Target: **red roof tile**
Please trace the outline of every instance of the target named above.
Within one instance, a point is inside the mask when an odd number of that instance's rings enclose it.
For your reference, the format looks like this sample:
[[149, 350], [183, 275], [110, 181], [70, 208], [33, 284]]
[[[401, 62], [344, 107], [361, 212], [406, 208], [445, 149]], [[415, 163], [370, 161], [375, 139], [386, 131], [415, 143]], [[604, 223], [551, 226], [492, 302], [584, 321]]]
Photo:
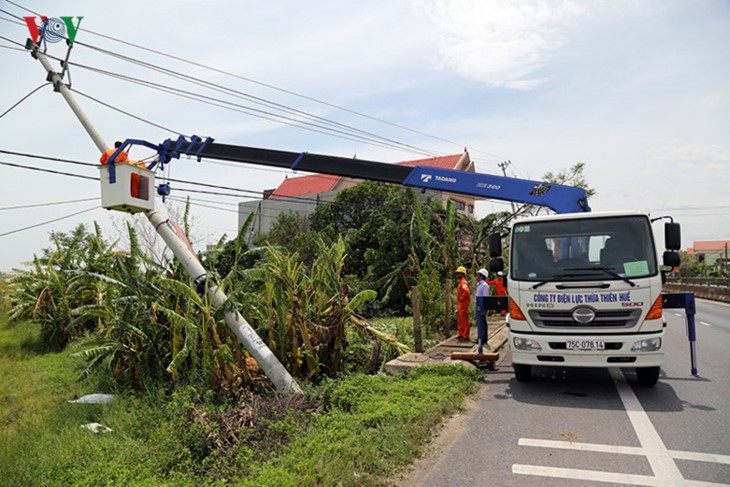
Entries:
[[407, 161], [396, 163], [399, 165], [410, 166], [408, 167], [423, 166], [434, 167], [448, 169], [454, 169], [463, 156], [463, 154], [457, 154], [453, 155], [438, 157], [417, 160]]
[[719, 250], [723, 250], [727, 247], [730, 250], [730, 240], [721, 240], [717, 241], [695, 241], [693, 248], [695, 252], [700, 251]]
[[[293, 196], [297, 196], [327, 192], [332, 190], [340, 177], [332, 175], [316, 174], [315, 175], [296, 177], [289, 177], [283, 181], [269, 198], [275, 199], [280, 197]], [[412, 167], [421, 166], [435, 167], [449, 169], [454, 169], [463, 156], [463, 154], [452, 155], [408, 161], [400, 162], [396, 164]]]
[[327, 192], [332, 190], [339, 179], [340, 176], [319, 174], [296, 177], [291, 177], [284, 180], [276, 189], [270, 198], [275, 199], [279, 197], [294, 196], [299, 196], [309, 194], [315, 194]]

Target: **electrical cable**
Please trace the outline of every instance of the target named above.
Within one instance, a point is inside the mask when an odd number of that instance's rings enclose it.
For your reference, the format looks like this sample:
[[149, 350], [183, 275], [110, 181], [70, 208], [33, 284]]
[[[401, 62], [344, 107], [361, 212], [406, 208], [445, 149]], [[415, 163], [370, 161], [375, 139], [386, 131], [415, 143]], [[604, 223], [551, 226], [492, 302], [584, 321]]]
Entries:
[[[271, 84], [262, 82], [210, 66], [167, 53], [116, 38], [87, 29], [80, 29], [91, 34], [148, 52], [217, 73], [264, 87], [276, 91], [297, 97], [364, 118], [401, 129], [406, 131], [461, 147], [461, 143], [456, 142], [417, 130], [360, 112], [337, 105], [287, 89], [281, 88]], [[145, 63], [126, 56], [78, 41], [74, 43], [113, 56], [123, 56], [138, 63]], [[472, 151], [481, 153], [499, 159], [506, 159], [506, 157], [476, 148], [472, 148]], [[37, 15], [41, 15], [17, 3], [7, 0], [5, 1], [18, 8], [29, 11]], [[277, 104], [265, 99], [259, 98], [266, 103], [272, 103], [291, 109], [285, 105]], [[18, 19], [18, 17], [4, 10], [0, 10]], [[243, 93], [237, 92], [245, 96], [253, 96]], [[328, 121], [335, 124], [344, 125], [337, 122]], [[159, 66], [150, 65], [156, 68]], [[223, 87], [227, 90], [231, 89]], [[327, 120], [319, 116], [323, 120]]]
[[183, 136], [186, 135], [180, 132], [158, 124], [143, 118], [130, 113], [119, 108], [115, 107], [96, 98], [92, 96], [80, 91], [76, 89], [72, 89], [73, 92], [78, 94], [99, 104], [113, 110], [128, 116], [132, 118], [152, 126], [172, 133], [179, 136]]
[[[84, 162], [75, 160], [46, 156], [32, 154], [8, 150], [0, 149], [0, 153], [50, 161], [83, 166], [88, 167], [98, 167], [98, 163]], [[253, 196], [260, 197], [264, 195], [263, 191], [247, 189], [218, 185], [196, 181], [191, 181], [172, 178], [170, 182], [195, 185], [196, 186], [201, 186], [229, 191], [235, 191], [250, 194]], [[305, 203], [312, 203], [312, 199], [308, 198], [293, 196], [278, 196], [277, 199], [285, 201], [299, 201]], [[241, 164], [233, 167], [242, 168]], [[327, 177], [320, 175], [314, 175], [312, 176]], [[240, 195], [234, 195], [238, 197], [243, 197]], [[262, 169], [260, 168], [250, 168], [253, 169]], [[27, 167], [18, 165], [18, 167]]]
[[[205, 208], [213, 209], [221, 211], [230, 212], [238, 214], [240, 212], [237, 210], [209, 205], [199, 203], [195, 200], [191, 199], [191, 205], [197, 206]], [[168, 199], [185, 204], [186, 200], [184, 199], [170, 196]]]
[[14, 44], [23, 48], [24, 51], [25, 49], [25, 48], [24, 44], [18, 42], [4, 36], [0, 36], [0, 39], [4, 40], [9, 43]]
[[[392, 122], [360, 112], [340, 106], [312, 97], [290, 90], [278, 87], [274, 85], [259, 81], [233, 73], [167, 53], [119, 39], [114, 37], [86, 29], [81, 29], [91, 34], [145, 51], [217, 73], [264, 87], [276, 91], [297, 97], [364, 118], [380, 123], [395, 127], [409, 132], [443, 142], [462, 147], [463, 144], [420, 131]], [[477, 152], [499, 159], [508, 159], [505, 157], [479, 149], [471, 149]]]
[[51, 85], [50, 81], [42, 84], [33, 90], [23, 97], [17, 102], [0, 115], [0, 119], [2, 118], [12, 110], [18, 106], [23, 102], [42, 88], [46, 86]]
[[41, 226], [48, 224], [53, 223], [85, 213], [95, 210], [100, 208], [96, 206], [74, 213], [58, 218], [46, 221], [25, 227], [17, 229], [4, 233], [0, 233], [0, 237], [2, 237]]
[[21, 152], [0, 149], [0, 153], [5, 154], [18, 156], [30, 158], [46, 160], [54, 162], [58, 162], [76, 165], [87, 166], [87, 167], [94, 166], [98, 166], [98, 163], [86, 162], [74, 160], [55, 157], [49, 156], [39, 155]]
[[94, 177], [59, 171], [40, 168], [13, 163], [5, 161], [0, 161], [0, 165], [26, 169], [55, 174], [73, 177], [90, 180], [99, 181], [99, 177]]
[[[430, 157], [439, 156], [436, 153], [416, 148], [403, 147], [404, 144], [379, 140], [381, 136], [374, 136], [360, 135], [351, 131], [338, 129], [322, 125], [309, 121], [286, 116], [252, 107], [166, 85], [105, 70], [84, 64], [69, 62], [68, 65], [87, 70], [110, 77], [132, 83], [169, 94], [197, 101], [212, 106], [250, 115], [259, 118], [330, 136], [368, 144], [384, 148], [409, 152], [415, 152]], [[52, 56], [47, 56], [53, 59], [61, 60]], [[114, 109], [125, 114], [121, 109]]]
[[430, 156], [435, 153], [370, 132], [304, 111], [231, 88], [184, 74], [158, 65], [145, 62], [119, 53], [81, 42], [76, 42], [76, 44], [136, 65], [209, 89], [239, 98], [243, 98], [251, 102], [298, 116], [302, 116], [338, 127], [343, 129], [379, 139], [383, 141], [401, 146], [421, 153], [428, 152]]
[[[74, 43], [152, 70], [220, 92], [247, 99], [256, 103], [299, 116], [302, 116], [345, 129], [342, 130], [316, 124], [303, 120], [285, 116], [237, 104], [231, 104], [242, 109], [236, 111], [268, 120], [307, 129], [299, 124], [314, 126], [322, 130], [306, 129], [322, 134], [332, 136], [328, 131], [341, 134], [346, 136], [335, 136], [349, 140], [366, 143], [386, 148], [405, 150], [433, 157], [440, 155], [436, 152], [425, 150], [366, 131], [300, 110], [220, 85], [186, 75], [117, 53], [79, 42]], [[130, 77], [75, 63], [69, 62], [68, 65], [87, 69], [130, 82], [135, 83], [172, 94], [184, 93], [200, 102], [205, 103], [204, 99], [208, 99], [207, 104], [221, 108], [231, 109], [226, 101]], [[81, 92], [75, 91], [107, 107], [141, 121], [175, 133], [179, 133], [163, 127], [119, 109]], [[49, 58], [64, 62], [59, 58], [48, 55]], [[293, 123], [282, 122], [279, 118], [289, 121]]]
[[55, 202], [43, 203], [24, 205], [5, 207], [0, 207], [0, 211], [9, 210], [23, 209], [43, 207], [54, 206], [66, 204], [91, 201], [95, 200], [99, 200], [99, 197], [94, 197], [92, 198], [78, 199], [74, 200], [70, 200]]

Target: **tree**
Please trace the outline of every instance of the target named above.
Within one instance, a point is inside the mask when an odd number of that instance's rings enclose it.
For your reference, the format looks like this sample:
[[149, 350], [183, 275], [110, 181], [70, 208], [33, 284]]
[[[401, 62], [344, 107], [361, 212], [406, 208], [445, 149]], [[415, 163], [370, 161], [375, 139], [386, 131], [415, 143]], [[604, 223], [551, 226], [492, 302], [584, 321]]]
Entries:
[[263, 245], [268, 244], [285, 247], [292, 253], [296, 250], [295, 237], [307, 231], [308, 221], [298, 213], [292, 211], [280, 212], [272, 225], [270, 231], [256, 235], [253, 240], [253, 245]]
[[410, 229], [411, 219], [416, 207], [423, 204], [416, 193], [412, 189], [371, 181], [366, 181], [358, 185], [341, 191], [333, 202], [318, 207], [310, 218], [310, 229], [322, 234], [326, 242], [332, 242], [342, 235], [346, 245], [345, 273], [356, 277], [363, 288], [386, 289], [380, 296], [387, 310], [402, 312], [408, 302], [407, 293], [411, 284], [407, 265], [411, 248], [410, 241]]
[[586, 163], [582, 162], [579, 162], [567, 169], [559, 170], [556, 174], [551, 171], [544, 174], [543, 178], [550, 183], [578, 187], [586, 190], [587, 197], [591, 197], [595, 195], [596, 191], [588, 185], [584, 171]]

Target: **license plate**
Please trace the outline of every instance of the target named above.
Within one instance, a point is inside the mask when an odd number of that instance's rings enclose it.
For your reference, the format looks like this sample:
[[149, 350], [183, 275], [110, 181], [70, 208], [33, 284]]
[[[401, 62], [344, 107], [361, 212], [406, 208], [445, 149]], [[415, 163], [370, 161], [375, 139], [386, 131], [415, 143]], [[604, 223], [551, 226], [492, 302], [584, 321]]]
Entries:
[[605, 342], [602, 340], [567, 340], [566, 343], [566, 349], [571, 350], [605, 350]]

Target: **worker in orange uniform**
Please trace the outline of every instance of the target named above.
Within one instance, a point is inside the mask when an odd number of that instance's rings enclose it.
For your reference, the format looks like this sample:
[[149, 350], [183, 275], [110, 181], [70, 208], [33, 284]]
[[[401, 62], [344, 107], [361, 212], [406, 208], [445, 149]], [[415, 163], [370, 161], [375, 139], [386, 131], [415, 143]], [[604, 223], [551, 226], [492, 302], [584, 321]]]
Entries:
[[[129, 160], [127, 152], [121, 151], [117, 156], [114, 161], [116, 164], [123, 163], [128, 163], [139, 167], [146, 168], [146, 164], [144, 162], [138, 161]], [[100, 158], [100, 162], [102, 166], [106, 166], [108, 163], [110, 158], [118, 148], [122, 145], [121, 141], [117, 140], [114, 145], [114, 149], [109, 149], [103, 153]]]
[[[504, 276], [500, 271], [494, 279], [486, 281], [489, 286], [494, 286], [495, 290], [495, 296], [507, 296], [507, 290]], [[506, 310], [501, 311], [502, 316], [506, 316]]]
[[[102, 154], [100, 158], [100, 162], [102, 166], [106, 166], [109, 159], [114, 153], [123, 143], [119, 140], [115, 142], [113, 149], [109, 149]], [[125, 151], [121, 151], [117, 156], [113, 162], [118, 163], [128, 163], [128, 156]]]
[[456, 276], [458, 281], [457, 288], [457, 323], [458, 335], [457, 340], [462, 341], [470, 341], [469, 304], [470, 306], [470, 291], [468, 282], [465, 278], [466, 274], [466, 269], [462, 265], [456, 269]]

